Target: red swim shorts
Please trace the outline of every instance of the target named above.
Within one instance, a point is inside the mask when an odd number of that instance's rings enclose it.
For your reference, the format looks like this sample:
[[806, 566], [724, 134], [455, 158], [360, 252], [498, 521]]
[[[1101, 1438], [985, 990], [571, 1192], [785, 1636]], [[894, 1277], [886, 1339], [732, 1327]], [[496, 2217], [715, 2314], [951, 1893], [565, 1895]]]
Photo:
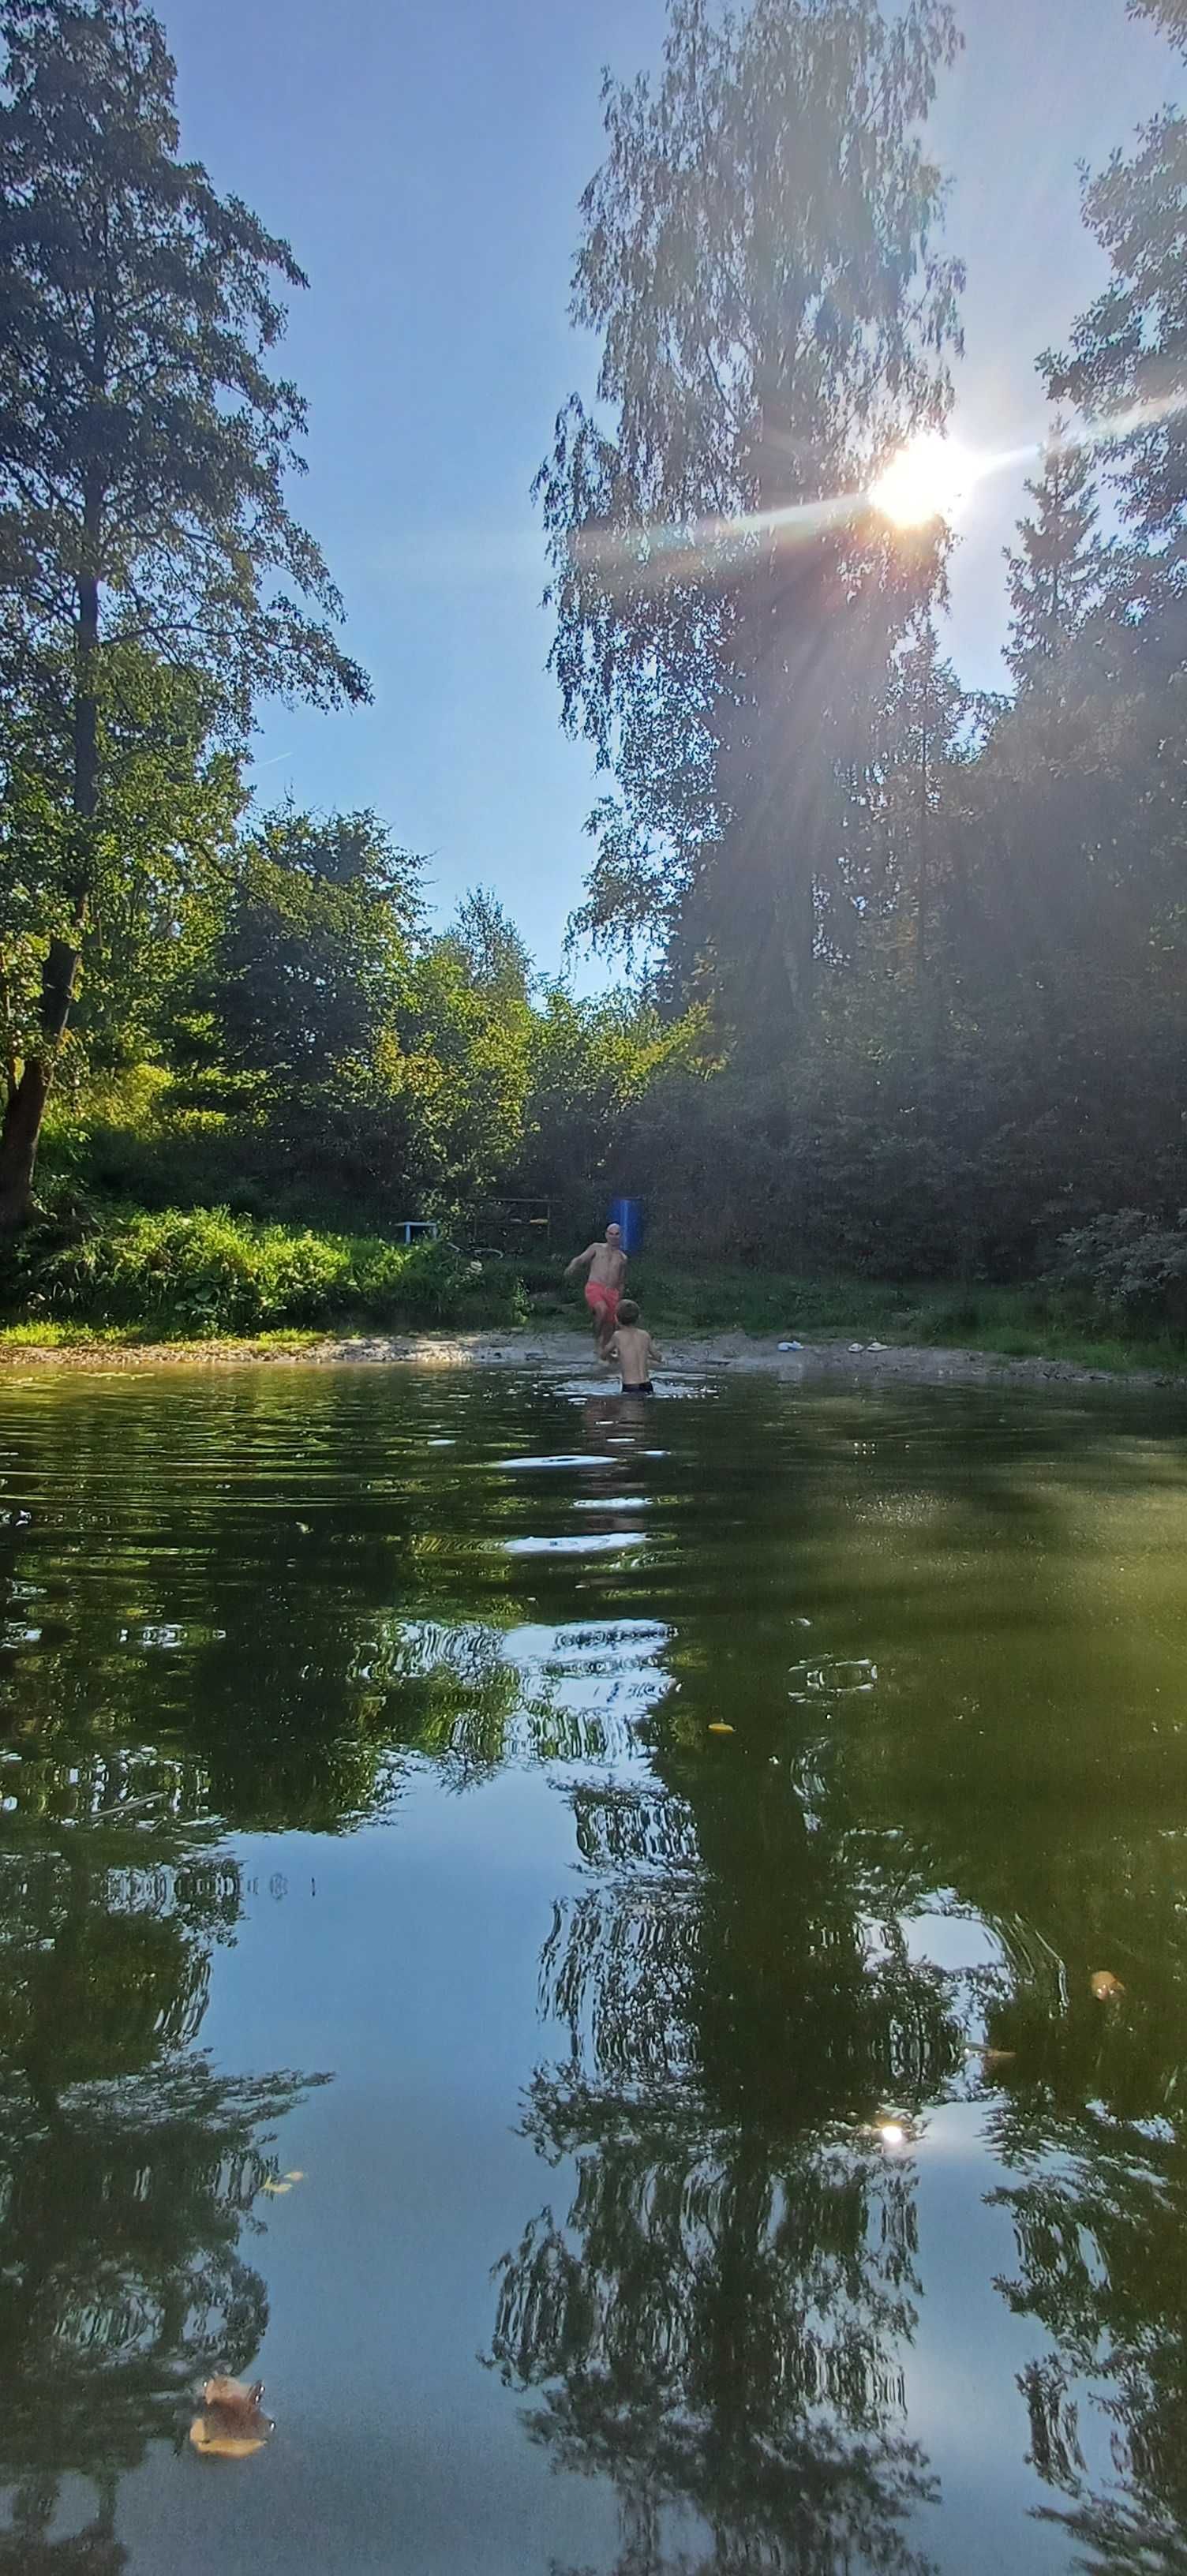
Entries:
[[604, 1309], [608, 1323], [615, 1324], [621, 1291], [599, 1282], [588, 1281], [585, 1288], [585, 1302], [595, 1314]]

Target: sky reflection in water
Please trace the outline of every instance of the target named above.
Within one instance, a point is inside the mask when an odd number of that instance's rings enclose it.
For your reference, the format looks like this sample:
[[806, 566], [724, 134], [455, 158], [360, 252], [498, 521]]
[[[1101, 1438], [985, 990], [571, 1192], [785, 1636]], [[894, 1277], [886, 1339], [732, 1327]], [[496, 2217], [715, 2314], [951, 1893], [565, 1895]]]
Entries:
[[[270, 1370], [9, 1384], [0, 1425], [0, 2457], [0, 2570], [269, 2570], [728, 2571], [1183, 2570], [1187, 2299], [1185, 2122], [1183, 1425], [1135, 1406], [720, 1386], [711, 1403], [654, 1406], [508, 1380]], [[276, 2436], [248, 2463], [201, 2462], [185, 2442], [197, 2382], [215, 2366], [264, 2376]], [[1102, 2006], [1089, 1979], [1104, 1967], [1125, 1989]]]

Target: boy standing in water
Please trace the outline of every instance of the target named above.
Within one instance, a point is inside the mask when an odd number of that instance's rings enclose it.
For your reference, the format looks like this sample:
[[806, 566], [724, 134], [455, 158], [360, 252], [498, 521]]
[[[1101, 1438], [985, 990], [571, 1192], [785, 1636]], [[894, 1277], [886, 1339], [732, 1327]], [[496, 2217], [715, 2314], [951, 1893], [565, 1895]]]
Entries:
[[621, 1230], [617, 1224], [610, 1224], [603, 1241], [593, 1243], [567, 1266], [564, 1276], [567, 1280], [588, 1264], [589, 1274], [585, 1289], [585, 1300], [592, 1313], [595, 1347], [600, 1358], [607, 1358], [616, 1322], [620, 1296], [626, 1268], [626, 1257], [621, 1248]]
[[654, 1391], [650, 1375], [651, 1366], [663, 1364], [663, 1355], [642, 1322], [638, 1305], [632, 1299], [622, 1299], [618, 1306], [617, 1328], [606, 1355], [616, 1362], [620, 1370], [623, 1395], [653, 1395]]

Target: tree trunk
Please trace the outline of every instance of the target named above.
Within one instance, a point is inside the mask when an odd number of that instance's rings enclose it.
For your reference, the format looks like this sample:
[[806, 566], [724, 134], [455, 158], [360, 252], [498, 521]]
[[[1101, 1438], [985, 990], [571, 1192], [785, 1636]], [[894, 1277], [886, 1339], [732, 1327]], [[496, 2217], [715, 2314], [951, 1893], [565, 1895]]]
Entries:
[[67, 1024], [79, 961], [79, 949], [58, 939], [52, 940], [43, 970], [41, 1016], [47, 1051], [26, 1060], [15, 1086], [11, 1087], [0, 1133], [0, 1232], [24, 1224], [29, 1212], [40, 1132], [51, 1083], [53, 1052]]
[[[42, 974], [41, 1021], [44, 1051], [28, 1058], [9, 1096], [0, 1134], [0, 1232], [13, 1230], [28, 1219], [41, 1128], [52, 1079], [54, 1059], [69, 1019], [80, 959], [79, 945], [55, 937], [50, 943]], [[80, 940], [87, 921], [90, 880], [90, 829], [98, 806], [99, 776], [97, 661], [99, 638], [99, 582], [89, 571], [78, 578], [73, 727], [73, 809], [78, 832], [72, 905], [75, 940]], [[98, 499], [88, 494], [84, 518], [84, 543], [92, 554], [97, 545]]]
[[[769, 929], [783, 972], [789, 1028], [800, 1034], [810, 1018], [815, 993], [817, 859], [822, 811], [827, 802], [828, 628], [836, 553], [827, 538], [792, 541], [785, 530], [765, 541], [750, 584], [750, 680], [754, 698], [752, 793], [767, 854], [772, 914]], [[778, 431], [782, 408], [777, 381], [767, 386], [760, 401], [753, 461], [758, 509], [766, 515], [796, 497], [788, 481], [788, 444]]]
[[920, 763], [917, 937], [917, 975], [921, 979], [926, 972], [927, 960], [930, 851], [929, 847], [930, 829], [930, 709], [925, 701]]
[[40, 1129], [49, 1087], [48, 1069], [44, 1060], [30, 1058], [9, 1098], [0, 1133], [0, 1231], [12, 1230], [24, 1223], [29, 1211]]

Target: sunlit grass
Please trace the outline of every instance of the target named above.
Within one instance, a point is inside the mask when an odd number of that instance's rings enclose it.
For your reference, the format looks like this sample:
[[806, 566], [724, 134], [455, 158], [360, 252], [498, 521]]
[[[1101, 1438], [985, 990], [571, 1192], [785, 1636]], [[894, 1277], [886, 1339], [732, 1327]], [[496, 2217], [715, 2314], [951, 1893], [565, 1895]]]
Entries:
[[296, 1329], [278, 1329], [243, 1335], [187, 1335], [184, 1340], [166, 1335], [149, 1323], [92, 1324], [59, 1320], [39, 1319], [0, 1326], [0, 1349], [76, 1349], [122, 1347], [186, 1348], [196, 1340], [265, 1351], [298, 1350], [314, 1347], [326, 1338], [325, 1333]]
[[[1060, 1310], [1050, 1293], [1037, 1285], [955, 1287], [951, 1282], [905, 1283], [716, 1265], [692, 1267], [649, 1255], [631, 1263], [631, 1287], [659, 1341], [742, 1333], [769, 1347], [780, 1340], [881, 1342], [889, 1346], [960, 1349], [1041, 1362], [1059, 1362], [1121, 1374], [1146, 1369], [1164, 1375], [1187, 1375], [1187, 1339], [1176, 1335], [1106, 1330]], [[191, 1324], [182, 1337], [166, 1318], [110, 1322], [34, 1317], [0, 1326], [0, 1351], [204, 1346], [263, 1354], [310, 1351], [320, 1343], [427, 1329], [509, 1332], [516, 1302], [524, 1311], [519, 1269], [513, 1261], [487, 1260], [480, 1275], [467, 1280], [454, 1317], [432, 1326], [345, 1312], [318, 1328], [280, 1325], [238, 1334]], [[562, 1281], [560, 1256], [525, 1269], [532, 1330], [587, 1326], [579, 1292]]]
[[143, 1328], [133, 1325], [87, 1325], [38, 1319], [0, 1326], [0, 1348], [64, 1348], [137, 1344], [147, 1338]]
[[691, 1270], [644, 1257], [631, 1265], [631, 1285], [656, 1336], [741, 1330], [758, 1338], [883, 1341], [889, 1345], [972, 1349], [1010, 1357], [1069, 1362], [1082, 1367], [1122, 1372], [1138, 1368], [1166, 1372], [1187, 1372], [1187, 1341], [1171, 1334], [1125, 1334], [1097, 1329], [1059, 1314], [1045, 1291], [1034, 1284], [956, 1288], [950, 1282], [912, 1283], [723, 1268]]

